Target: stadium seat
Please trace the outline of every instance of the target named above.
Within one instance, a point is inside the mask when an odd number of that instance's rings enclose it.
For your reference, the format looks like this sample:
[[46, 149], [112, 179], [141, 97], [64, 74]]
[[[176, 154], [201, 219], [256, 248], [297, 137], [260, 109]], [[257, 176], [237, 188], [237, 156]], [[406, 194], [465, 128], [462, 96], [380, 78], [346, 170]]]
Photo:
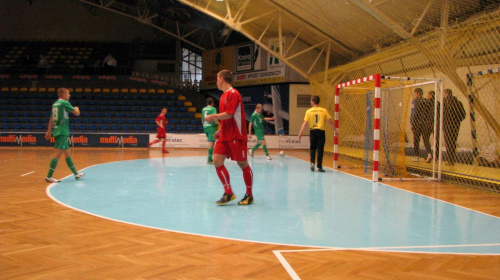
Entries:
[[105, 123], [108, 124], [113, 124], [114, 123], [114, 119], [109, 118], [105, 120]]
[[164, 94], [165, 92], [165, 90], [163, 89], [157, 89], [157, 93], [160, 94]]
[[173, 94], [174, 92], [174, 90], [172, 89], [167, 89], [166, 93], [169, 94]]
[[103, 131], [104, 131], [108, 130], [108, 126], [106, 124], [102, 124], [98, 126], [98, 130]]
[[147, 122], [143, 119], [137, 119], [137, 124], [142, 125], [143, 125]]
[[114, 132], [118, 132], [118, 125], [114, 124], [109, 126], [109, 131]]
[[192, 102], [188, 101], [185, 101], [183, 105], [186, 107], [192, 107], [193, 105], [192, 106]]
[[148, 124], [144, 125], [143, 124], [142, 129], [144, 131], [151, 131], [152, 130], [150, 125], [146, 125]]
[[87, 129], [88, 131], [97, 132], [97, 126], [94, 124], [90, 124], [92, 125], [89, 125]]
[[168, 120], [169, 124], [173, 124], [171, 125], [176, 124], [178, 123], [177, 119], [170, 119], [169, 122]]
[[11, 129], [11, 125], [6, 123], [4, 123], [1, 125], [1, 129], [4, 130], [10, 130]]
[[77, 130], [80, 131], [85, 131], [87, 128], [86, 124], [80, 124], [77, 126]]
[[155, 94], [156, 93], [156, 89], [149, 89], [146, 91], [150, 94]]
[[138, 125], [132, 125], [131, 128], [132, 131], [135, 132], [140, 132], [140, 126]]
[[185, 101], [186, 99], [186, 97], [182, 95], [179, 95], [177, 99], [177, 100], [181, 101]]

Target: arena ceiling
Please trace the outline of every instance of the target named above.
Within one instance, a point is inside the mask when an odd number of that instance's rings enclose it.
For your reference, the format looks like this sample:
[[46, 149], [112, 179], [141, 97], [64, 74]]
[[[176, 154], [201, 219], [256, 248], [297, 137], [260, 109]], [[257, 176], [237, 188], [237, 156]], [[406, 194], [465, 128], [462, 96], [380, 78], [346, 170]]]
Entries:
[[[461, 23], [479, 13], [498, 8], [499, 0], [303, 0], [137, 0], [79, 0], [87, 5], [105, 9], [138, 19], [142, 23], [148, 24], [181, 40], [187, 44], [200, 50], [211, 49], [250, 40], [277, 56], [305, 78], [315, 73], [324, 71], [332, 67], [350, 62], [388, 46], [399, 44], [426, 33], [439, 30], [445, 33], [447, 28]], [[281, 48], [274, 49], [269, 46], [269, 40], [279, 40]]]

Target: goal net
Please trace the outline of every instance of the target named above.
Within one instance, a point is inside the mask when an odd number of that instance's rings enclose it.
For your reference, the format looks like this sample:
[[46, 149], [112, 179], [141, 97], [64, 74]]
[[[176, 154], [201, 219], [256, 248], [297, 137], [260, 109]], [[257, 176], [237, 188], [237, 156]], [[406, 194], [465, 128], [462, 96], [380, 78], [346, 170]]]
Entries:
[[[479, 168], [470, 168], [474, 171], [469, 173], [476, 177], [485, 178], [492, 177], [492, 174], [497, 174], [500, 167], [500, 133], [499, 129], [500, 111], [497, 106], [500, 104], [500, 68], [468, 74], [469, 98], [470, 124], [473, 147], [474, 165], [482, 167], [486, 167], [491, 169]], [[499, 175], [492, 179], [500, 180]]]
[[[436, 171], [438, 165], [435, 161], [438, 143], [435, 139], [437, 134], [437, 99], [441, 90], [441, 80], [421, 78], [403, 78], [375, 75], [336, 85], [335, 100], [335, 124], [338, 130], [334, 140], [334, 167], [337, 168], [343, 160], [359, 162], [364, 168], [365, 172], [373, 172], [373, 181], [386, 180], [404, 180], [437, 179], [439, 175]], [[412, 110], [415, 89], [422, 93], [419, 102], [426, 102], [425, 110], [421, 109], [424, 103]], [[425, 99], [430, 92], [434, 92], [435, 97], [431, 99]], [[413, 130], [411, 119], [415, 124]], [[414, 141], [417, 136], [420, 141]]]

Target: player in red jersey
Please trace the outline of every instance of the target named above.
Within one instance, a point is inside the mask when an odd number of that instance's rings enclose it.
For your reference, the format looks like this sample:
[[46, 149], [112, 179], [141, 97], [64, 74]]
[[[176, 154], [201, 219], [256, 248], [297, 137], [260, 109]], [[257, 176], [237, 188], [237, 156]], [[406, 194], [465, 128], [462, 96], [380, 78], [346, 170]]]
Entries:
[[157, 135], [156, 137], [157, 139], [149, 143], [148, 144], [148, 148], [149, 147], [154, 144], [159, 142], [162, 141], [162, 153], [170, 153], [165, 149], [166, 141], [166, 129], [165, 127], [168, 123], [165, 116], [167, 113], [167, 108], [162, 108], [161, 112], [157, 117], [155, 120], [158, 126], [157, 131]]
[[219, 104], [219, 114], [213, 114], [205, 117], [205, 121], [209, 122], [215, 120], [219, 120], [221, 124], [220, 130], [215, 133], [214, 138], [218, 140], [215, 145], [213, 159], [217, 174], [221, 181], [224, 188], [224, 193], [221, 199], [215, 203], [222, 205], [236, 198], [232, 191], [229, 174], [224, 164], [225, 159], [229, 158], [237, 163], [243, 172], [243, 177], [246, 187], [246, 193], [243, 199], [237, 203], [240, 205], [248, 205], [254, 202], [252, 191], [253, 179], [253, 173], [247, 161], [247, 134], [245, 113], [242, 98], [238, 91], [232, 87], [233, 74], [227, 70], [222, 70], [217, 75], [217, 83], [218, 89], [223, 91]]

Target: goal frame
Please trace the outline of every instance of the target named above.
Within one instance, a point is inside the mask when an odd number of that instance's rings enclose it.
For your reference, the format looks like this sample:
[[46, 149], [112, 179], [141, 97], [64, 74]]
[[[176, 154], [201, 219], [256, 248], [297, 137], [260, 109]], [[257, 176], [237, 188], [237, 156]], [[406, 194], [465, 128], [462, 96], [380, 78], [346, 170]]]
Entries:
[[[417, 84], [411, 84], [412, 87], [434, 83], [436, 95], [434, 107], [434, 124], [438, 119], [437, 114], [440, 113], [440, 123], [434, 126], [434, 135], [436, 135], [438, 129], [442, 130], [443, 114], [443, 110], [437, 111], [438, 95], [442, 105], [443, 103], [443, 79], [422, 78], [400, 77], [384, 76], [380, 74], [376, 74], [335, 85], [334, 112], [334, 124], [335, 130], [334, 134], [333, 165], [333, 169], [339, 169], [338, 158], [339, 160], [339, 125], [340, 103], [340, 90], [347, 87], [373, 81], [375, 82], [374, 92], [373, 135], [373, 163], [372, 182], [383, 181], [379, 176], [380, 137], [381, 101], [381, 96], [382, 90], [381, 85], [381, 81], [386, 79], [406, 81], [411, 80], [420, 82]], [[397, 178], [398, 181], [417, 180], [441, 180], [442, 146], [444, 139], [442, 131], [439, 134], [439, 160], [437, 164], [437, 173], [436, 170], [436, 161], [432, 160], [432, 178]], [[433, 142], [433, 158], [436, 158], [436, 141]], [[383, 178], [388, 181], [393, 178]]]

